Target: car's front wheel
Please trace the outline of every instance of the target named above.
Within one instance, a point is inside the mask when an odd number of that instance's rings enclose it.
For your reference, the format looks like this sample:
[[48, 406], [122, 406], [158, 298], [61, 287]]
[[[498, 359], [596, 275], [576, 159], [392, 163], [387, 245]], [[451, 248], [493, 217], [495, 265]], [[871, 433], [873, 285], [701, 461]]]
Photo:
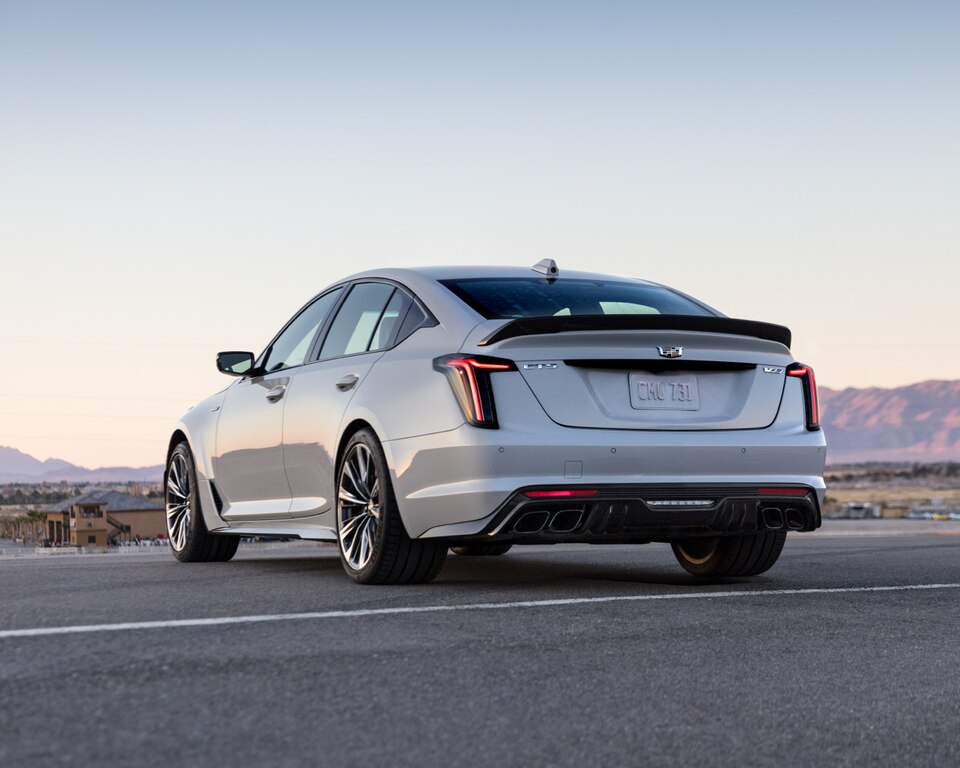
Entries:
[[192, 453], [186, 442], [180, 442], [170, 454], [165, 475], [165, 502], [167, 535], [174, 556], [182, 562], [229, 561], [238, 550], [239, 537], [210, 534], [203, 520], [197, 489], [196, 470]]
[[337, 475], [337, 531], [342, 565], [348, 575], [360, 584], [403, 584], [428, 582], [438, 574], [446, 558], [447, 546], [440, 541], [411, 539], [404, 528], [394, 494], [385, 457], [377, 437], [369, 429], [362, 429], [353, 435], [344, 450]]
[[778, 560], [786, 538], [786, 531], [765, 531], [753, 534], [712, 539], [706, 538], [696, 538], [673, 542], [672, 547], [675, 556], [684, 569], [695, 576], [716, 577], [745, 577], [758, 575], [770, 569]]

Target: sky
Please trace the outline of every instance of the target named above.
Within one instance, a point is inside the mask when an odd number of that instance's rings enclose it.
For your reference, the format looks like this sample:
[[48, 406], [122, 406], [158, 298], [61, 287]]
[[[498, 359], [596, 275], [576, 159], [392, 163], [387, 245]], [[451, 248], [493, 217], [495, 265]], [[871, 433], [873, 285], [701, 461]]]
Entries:
[[218, 349], [260, 349], [299, 306], [330, 282], [368, 267], [440, 264], [528, 264], [554, 257], [560, 266], [646, 278], [675, 286], [734, 316], [783, 323], [794, 330], [794, 353], [829, 387], [897, 386], [928, 379], [960, 379], [957, 308], [960, 260], [960, 4], [954, 2], [334, 2], [0, 2], [0, 352], [8, 370], [0, 383], [0, 444], [89, 466], [161, 464], [171, 426], [191, 404], [229, 383], [213, 367]]

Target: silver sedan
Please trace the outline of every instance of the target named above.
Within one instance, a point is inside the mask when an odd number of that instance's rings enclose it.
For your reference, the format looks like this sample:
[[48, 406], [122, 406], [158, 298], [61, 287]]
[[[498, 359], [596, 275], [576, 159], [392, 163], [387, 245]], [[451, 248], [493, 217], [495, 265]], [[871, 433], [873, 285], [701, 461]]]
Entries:
[[170, 546], [180, 561], [222, 561], [232, 558], [241, 537], [289, 537], [338, 542], [344, 571], [361, 584], [426, 582], [437, 576], [450, 550], [461, 556], [497, 556], [521, 544], [668, 542], [683, 568], [698, 576], [752, 576], [775, 564], [788, 531], [812, 531], [820, 525], [825, 455], [813, 370], [792, 358], [790, 330], [776, 324], [732, 319], [684, 293], [644, 280], [562, 271], [547, 259], [532, 268], [464, 267], [374, 270], [350, 277], [326, 289], [295, 314], [260, 355], [244, 351], [221, 352], [216, 365], [235, 382], [185, 413], [173, 431], [167, 452], [166, 507]]

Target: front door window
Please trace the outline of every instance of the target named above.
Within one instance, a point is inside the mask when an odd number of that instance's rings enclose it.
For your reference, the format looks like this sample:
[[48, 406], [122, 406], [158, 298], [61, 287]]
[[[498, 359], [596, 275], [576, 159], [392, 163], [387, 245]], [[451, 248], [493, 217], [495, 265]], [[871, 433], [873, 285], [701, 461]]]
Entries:
[[317, 333], [342, 292], [342, 288], [338, 288], [319, 297], [296, 317], [275, 340], [268, 351], [263, 365], [264, 371], [268, 373], [301, 365], [305, 362]]

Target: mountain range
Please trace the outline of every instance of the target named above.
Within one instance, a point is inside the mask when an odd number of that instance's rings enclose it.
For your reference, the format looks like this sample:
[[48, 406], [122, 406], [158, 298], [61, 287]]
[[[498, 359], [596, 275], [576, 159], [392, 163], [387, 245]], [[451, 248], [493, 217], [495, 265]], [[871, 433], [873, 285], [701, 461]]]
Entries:
[[53, 458], [41, 461], [12, 447], [0, 446], [0, 483], [32, 483], [65, 481], [74, 483], [99, 482], [121, 483], [135, 481], [160, 482], [163, 474], [163, 465], [158, 465], [138, 468], [126, 467], [107, 467], [90, 469], [59, 459]]
[[[829, 463], [960, 461], [960, 381], [929, 381], [891, 389], [874, 388], [833, 390], [827, 387], [820, 387], [821, 417], [827, 439]], [[38, 460], [14, 448], [0, 446], [0, 482], [125, 482], [134, 481], [161, 482], [163, 466], [85, 468], [60, 459]]]
[[960, 381], [928, 381], [891, 389], [874, 388], [833, 390], [825, 387], [820, 388], [822, 419], [828, 446], [828, 460], [831, 464], [875, 461], [894, 462], [960, 461]]

